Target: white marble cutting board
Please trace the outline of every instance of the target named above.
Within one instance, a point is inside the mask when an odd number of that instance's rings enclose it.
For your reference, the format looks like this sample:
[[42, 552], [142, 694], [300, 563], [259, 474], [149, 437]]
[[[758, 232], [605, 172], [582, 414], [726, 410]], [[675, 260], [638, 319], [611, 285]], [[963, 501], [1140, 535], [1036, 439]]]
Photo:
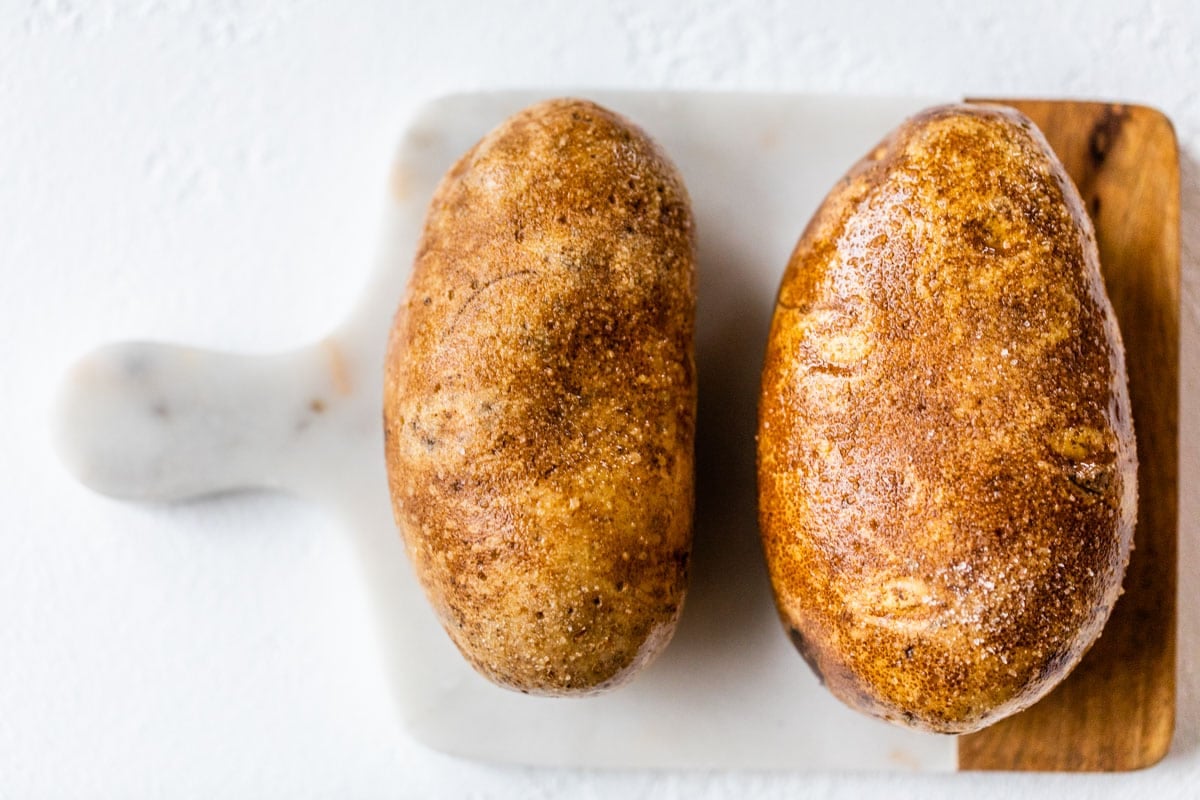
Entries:
[[953, 770], [956, 762], [955, 738], [915, 733], [866, 718], [842, 706], [820, 686], [788, 641], [775, 616], [758, 541], [754, 483], [754, 431], [759, 369], [775, 291], [790, 250], [822, 197], [845, 170], [902, 119], [938, 98], [883, 99], [720, 93], [577, 93], [627, 115], [661, 143], [686, 178], [696, 214], [700, 258], [697, 349], [699, 372], [698, 470], [692, 584], [677, 635], [664, 655], [630, 685], [600, 697], [577, 699], [534, 698], [496, 688], [474, 673], [459, 656], [423, 599], [391, 519], [382, 452], [382, 359], [391, 318], [405, 283], [427, 203], [440, 176], [456, 158], [509, 113], [548, 95], [536, 91], [455, 95], [428, 104], [404, 134], [390, 182], [387, 221], [379, 262], [354, 314], [322, 341], [278, 356], [239, 356], [153, 343], [122, 343], [101, 348], [74, 364], [66, 377], [55, 419], [60, 456], [81, 481], [104, 494], [138, 500], [171, 500], [249, 487], [281, 488], [336, 510], [361, 560], [364, 586], [377, 613], [379, 643], [399, 717], [408, 733], [438, 750], [479, 759], [546, 765], [610, 767]]

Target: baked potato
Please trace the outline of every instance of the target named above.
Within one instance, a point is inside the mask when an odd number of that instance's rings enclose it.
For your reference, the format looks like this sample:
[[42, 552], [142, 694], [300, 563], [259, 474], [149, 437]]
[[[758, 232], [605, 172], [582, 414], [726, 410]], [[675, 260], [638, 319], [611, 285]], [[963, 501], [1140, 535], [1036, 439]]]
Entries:
[[866, 713], [923, 730], [958, 733], [975, 730], [1033, 704], [1068, 674], [1097, 637], [1120, 591], [1136, 515], [1136, 451], [1121, 339], [1100, 271], [1093, 228], [1076, 189], [1036, 126], [1015, 110], [986, 104], [932, 108], [907, 121], [857, 164], [830, 193], [800, 238], [782, 278], [766, 350], [759, 413], [758, 468], [761, 534], [779, 614], [796, 647], [837, 698]]
[[618, 685], [655, 657], [671, 638], [684, 601], [692, 534], [696, 380], [694, 362], [695, 263], [692, 218], [687, 190], [672, 163], [641, 129], [611, 111], [579, 99], [541, 102], [512, 116], [465, 154], [447, 173], [432, 200], [406, 293], [394, 321], [386, 357], [384, 412], [387, 469], [394, 512], [416, 572], [445, 629], [468, 661], [494, 683], [524, 692], [547, 695], [585, 694]]

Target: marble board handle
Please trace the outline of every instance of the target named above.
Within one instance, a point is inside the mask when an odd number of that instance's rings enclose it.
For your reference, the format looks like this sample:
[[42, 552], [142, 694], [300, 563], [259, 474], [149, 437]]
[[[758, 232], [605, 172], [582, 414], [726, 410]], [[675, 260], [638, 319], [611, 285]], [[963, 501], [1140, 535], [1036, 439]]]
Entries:
[[61, 387], [52, 424], [59, 456], [80, 482], [107, 496], [144, 501], [170, 501], [246, 488], [275, 488], [319, 498], [360, 471], [344, 465], [361, 463], [354, 453], [371, 444], [381, 450], [380, 417], [372, 413], [367, 391], [354, 378], [363, 371], [347, 359], [338, 341], [333, 336], [312, 346], [277, 355], [261, 356], [231, 354], [159, 343], [129, 342], [104, 346], [83, 357], [69, 369]]

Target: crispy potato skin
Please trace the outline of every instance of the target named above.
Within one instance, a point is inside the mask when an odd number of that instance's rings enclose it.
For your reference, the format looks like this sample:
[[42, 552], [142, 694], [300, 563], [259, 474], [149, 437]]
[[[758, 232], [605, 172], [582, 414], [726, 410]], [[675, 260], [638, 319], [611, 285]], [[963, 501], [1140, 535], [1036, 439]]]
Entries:
[[696, 398], [694, 355], [695, 260], [690, 206], [684, 185], [672, 164], [642, 131], [611, 111], [581, 100], [553, 100], [520, 111], [479, 142], [446, 175], [432, 200], [408, 290], [394, 321], [386, 361], [384, 414], [388, 473], [394, 512], [421, 583], [452, 640], [477, 670], [498, 684], [525, 692], [550, 695], [585, 694], [620, 684], [657, 655], [671, 637], [684, 600], [692, 535], [694, 434]]
[[952, 733], [973, 731], [1035, 703], [1069, 672], [1098, 635], [1120, 591], [1136, 514], [1136, 455], [1121, 339], [1100, 273], [1093, 230], [1076, 189], [1035, 126], [1019, 112], [990, 105], [932, 108], [905, 123], [855, 167], [830, 193], [794, 250], [781, 284], [766, 353], [759, 417], [758, 464], [761, 530], [779, 613], [797, 648], [838, 698], [867, 713], [924, 730]]

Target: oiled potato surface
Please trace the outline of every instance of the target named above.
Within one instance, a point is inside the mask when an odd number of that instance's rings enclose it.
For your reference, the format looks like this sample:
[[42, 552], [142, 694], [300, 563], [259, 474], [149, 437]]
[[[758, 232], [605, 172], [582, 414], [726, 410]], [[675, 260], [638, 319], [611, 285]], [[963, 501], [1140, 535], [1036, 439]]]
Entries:
[[394, 511], [421, 582], [447, 631], [473, 667], [502, 686], [539, 694], [581, 694], [619, 684], [660, 652], [673, 632], [684, 597], [691, 543], [696, 385], [693, 359], [695, 276], [691, 213], [685, 187], [668, 159], [640, 129], [613, 113], [586, 101], [558, 100], [538, 104], [513, 116], [475, 146], [448, 172], [432, 201], [407, 294], [395, 319], [387, 356], [385, 390], [386, 457]]
[[851, 170], [826, 199], [791, 256], [779, 293], [765, 361], [759, 419], [760, 526], [780, 616], [801, 653], [839, 698], [862, 711], [918, 728], [944, 732], [972, 731], [1034, 703], [1069, 672], [1100, 632], [1119, 590], [1130, 547], [1136, 507], [1136, 457], [1121, 340], [1101, 277], [1093, 231], [1076, 190], [1036, 127], [1016, 111], [985, 105], [933, 108], [908, 121]]

